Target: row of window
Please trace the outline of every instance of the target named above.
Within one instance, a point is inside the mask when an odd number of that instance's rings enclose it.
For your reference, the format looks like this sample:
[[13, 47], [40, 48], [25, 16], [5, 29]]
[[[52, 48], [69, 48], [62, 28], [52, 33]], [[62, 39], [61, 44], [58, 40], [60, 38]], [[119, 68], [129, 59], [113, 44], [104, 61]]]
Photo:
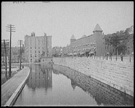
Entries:
[[[33, 43], [35, 45], [39, 45], [39, 46], [43, 45], [43, 42], [35, 42]], [[32, 44], [32, 42], [26, 44], [31, 45], [32, 45]]]
[[[38, 47], [37, 50], [43, 49], [42, 50], [45, 48], [42, 48]], [[33, 49], [31, 48], [30, 48], [31, 50]], [[36, 51], [36, 46], [35, 49]]]
[[[39, 54], [40, 55], [35, 55], [35, 57], [37, 57], [41, 55]], [[32, 57], [32, 54], [29, 56]], [[33, 55], [33, 57], [34, 57], [34, 56]]]
[[[35, 51], [35, 53], [41, 53], [43, 51]], [[30, 52], [31, 53], [32, 53], [31, 49]]]
[[[30, 62], [32, 62], [33, 61], [33, 59], [30, 59]], [[34, 60], [35, 60], [35, 59]]]
[[36, 47], [30, 46], [26, 46], [25, 49], [43, 49], [47, 47], [45, 46], [37, 46], [33, 45]]
[[82, 48], [86, 47], [95, 46], [95, 43], [92, 43], [83, 45], [75, 46], [68, 47], [73, 49], [75, 48], [76, 49], [83, 47]]
[[[40, 49], [40, 47], [35, 47], [36, 50], [36, 48]], [[30, 47], [31, 50], [33, 47]]]

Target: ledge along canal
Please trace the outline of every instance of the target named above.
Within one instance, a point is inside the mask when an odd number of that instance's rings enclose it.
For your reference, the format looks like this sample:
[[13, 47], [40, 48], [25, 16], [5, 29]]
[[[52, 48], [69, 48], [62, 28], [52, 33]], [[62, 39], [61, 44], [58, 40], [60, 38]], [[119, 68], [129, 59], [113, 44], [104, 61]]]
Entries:
[[110, 105], [133, 105], [134, 99], [133, 97], [119, 91], [105, 84], [86, 75], [77, 71], [69, 69], [69, 68], [56, 65], [51, 65], [39, 64], [29, 65], [30, 69], [30, 75], [22, 91], [14, 104], [14, 106], [24, 106], [31, 105], [29, 106], [40, 105], [67, 105], [94, 105], [98, 106], [103, 105], [103, 106]]

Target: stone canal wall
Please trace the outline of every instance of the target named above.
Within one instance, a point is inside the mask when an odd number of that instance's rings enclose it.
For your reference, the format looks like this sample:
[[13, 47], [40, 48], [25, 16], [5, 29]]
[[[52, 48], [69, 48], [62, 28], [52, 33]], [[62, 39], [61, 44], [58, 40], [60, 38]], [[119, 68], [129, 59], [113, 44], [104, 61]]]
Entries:
[[83, 89], [85, 92], [90, 93], [90, 94], [96, 101], [98, 105], [133, 105], [134, 101], [132, 96], [126, 94], [106, 84], [102, 83], [102, 82], [97, 80], [82, 73], [69, 68], [64, 66], [60, 66], [55, 64], [53, 66], [53, 72], [57, 73], [58, 74], [60, 73], [64, 75], [71, 80], [71, 85], [74, 90], [76, 87], [77, 86]]
[[96, 79], [117, 89], [128, 94], [132, 96], [134, 95], [133, 88], [134, 88], [133, 85], [134, 85], [133, 80], [134, 75], [133, 72], [133, 62], [129, 62], [115, 61], [108, 60], [100, 58], [82, 57], [67, 57], [65, 58], [53, 58], [54, 65], [55, 64], [56, 64], [69, 67], [83, 73]]

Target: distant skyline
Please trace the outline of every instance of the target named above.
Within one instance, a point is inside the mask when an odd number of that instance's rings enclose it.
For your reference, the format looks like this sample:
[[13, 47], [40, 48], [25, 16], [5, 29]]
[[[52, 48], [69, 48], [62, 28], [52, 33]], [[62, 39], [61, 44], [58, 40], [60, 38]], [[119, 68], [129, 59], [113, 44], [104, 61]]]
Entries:
[[19, 44], [18, 40], [24, 40], [25, 35], [31, 35], [32, 31], [33, 33], [34, 31], [36, 36], [44, 36], [44, 32], [45, 33], [50, 36], [52, 36], [52, 47], [57, 46], [62, 46], [62, 47], [66, 46], [70, 44], [70, 39], [73, 34], [76, 39], [83, 37], [81, 36], [85, 35], [87, 36], [93, 34], [93, 30], [98, 23], [99, 25], [103, 31], [104, 34], [108, 34], [116, 32], [121, 30], [125, 30], [126, 28], [131, 27], [134, 23], [134, 6], [133, 2], [112, 2], [114, 1], [108, 2], [102, 2], [96, 1], [98, 2], [24, 2], [19, 3], [7, 2], [2, 2], [1, 4], [2, 8], [1, 13], [2, 11], [2, 22], [1, 29], [2, 27], [1, 39], [9, 39], [9, 32], [6, 32], [6, 25], [11, 24], [15, 25], [15, 32], [12, 33], [12, 46], [19, 46]]

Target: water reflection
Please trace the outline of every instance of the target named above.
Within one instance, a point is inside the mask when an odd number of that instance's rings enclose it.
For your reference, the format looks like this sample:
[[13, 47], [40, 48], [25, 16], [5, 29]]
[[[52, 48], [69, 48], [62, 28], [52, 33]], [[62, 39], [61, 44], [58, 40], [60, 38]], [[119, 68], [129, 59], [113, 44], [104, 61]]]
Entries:
[[78, 87], [74, 87], [76, 86], [75, 83], [70, 81], [71, 80], [67, 78], [56, 70], [51, 70], [53, 69], [51, 65], [47, 65], [41, 64], [39, 65], [30, 65], [31, 72], [26, 84], [18, 98], [14, 106], [21, 105], [59, 105], [97, 105], [95, 99], [94, 99], [91, 97], [80, 88]]
[[[81, 88], [85, 91], [89, 93], [89, 95], [93, 97], [96, 101], [98, 105], [102, 105], [100, 104], [107, 105], [133, 105], [134, 101], [134, 98], [133, 97], [122, 92], [120, 92], [120, 91], [97, 80], [89, 77], [89, 76], [86, 75], [76, 71], [72, 71], [67, 68], [66, 69], [60, 66], [58, 66], [60, 69], [59, 73], [63, 74], [63, 75], [67, 76], [67, 78], [71, 79], [71, 86], [72, 86], [74, 90], [76, 86], [80, 87]], [[56, 69], [55, 67], [54, 65], [54, 69]]]
[[49, 88], [51, 91], [52, 87], [52, 68], [50, 67], [48, 67], [44, 64], [39, 64], [35, 65], [31, 65], [30, 67], [30, 71], [31, 71], [27, 82], [27, 86], [33, 90], [34, 92], [36, 88], [45, 88], [45, 90], [46, 92]]
[[86, 75], [76, 71], [73, 71], [68, 68], [64, 68], [60, 66], [47, 64], [39, 64], [35, 65], [30, 65], [30, 75], [24, 88], [17, 100], [15, 104], [16, 105], [133, 105], [133, 97], [132, 97], [121, 92], [94, 79], [87, 76]]
[[53, 70], [53, 73], [55, 74], [59, 74], [61, 73], [57, 70]]
[[76, 86], [77, 85], [75, 81], [71, 79], [71, 85], [73, 89], [74, 91]]

